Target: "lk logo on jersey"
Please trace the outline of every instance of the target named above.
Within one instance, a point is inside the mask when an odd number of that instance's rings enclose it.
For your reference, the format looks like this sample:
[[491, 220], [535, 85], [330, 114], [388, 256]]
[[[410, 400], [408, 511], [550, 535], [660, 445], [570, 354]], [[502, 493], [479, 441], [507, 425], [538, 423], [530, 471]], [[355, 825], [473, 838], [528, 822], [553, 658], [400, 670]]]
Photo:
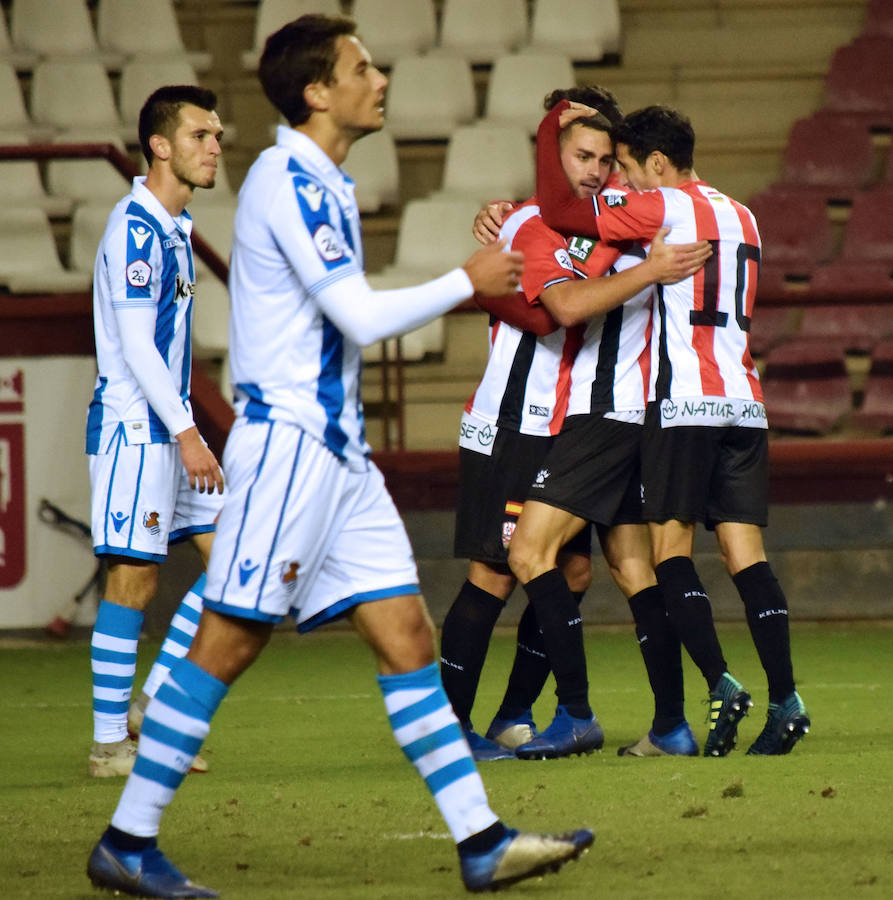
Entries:
[[586, 262], [589, 258], [597, 243], [596, 239], [584, 237], [574, 236], [568, 241], [567, 250], [571, 257], [581, 262]]

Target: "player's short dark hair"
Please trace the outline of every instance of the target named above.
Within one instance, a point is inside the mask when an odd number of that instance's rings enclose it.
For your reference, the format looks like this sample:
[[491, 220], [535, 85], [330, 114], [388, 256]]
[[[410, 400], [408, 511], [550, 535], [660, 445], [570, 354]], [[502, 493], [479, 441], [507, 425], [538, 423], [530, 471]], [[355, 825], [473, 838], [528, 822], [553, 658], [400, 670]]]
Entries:
[[615, 142], [627, 145], [630, 156], [642, 166], [652, 151], [661, 151], [678, 170], [692, 169], [695, 138], [694, 131], [688, 118], [670, 106], [654, 105], [632, 112], [615, 127], [612, 133]]
[[153, 162], [154, 156], [149, 143], [151, 137], [157, 133], [172, 141], [179, 122], [180, 109], [185, 105], [193, 105], [208, 111], [213, 111], [217, 104], [217, 97], [213, 91], [192, 85], [170, 85], [159, 88], [150, 95], [142, 106], [139, 116], [138, 129], [140, 147], [149, 165]]
[[356, 34], [356, 23], [347, 17], [316, 14], [306, 14], [287, 24], [268, 37], [260, 60], [258, 74], [264, 93], [273, 105], [292, 126], [302, 124], [310, 118], [311, 110], [304, 100], [304, 87], [315, 82], [332, 83], [337, 54], [335, 48], [337, 37]]
[[595, 108], [613, 125], [618, 124], [624, 117], [615, 95], [609, 90], [597, 85], [587, 85], [554, 90], [545, 97], [543, 107], [548, 111], [563, 100], [579, 103]]

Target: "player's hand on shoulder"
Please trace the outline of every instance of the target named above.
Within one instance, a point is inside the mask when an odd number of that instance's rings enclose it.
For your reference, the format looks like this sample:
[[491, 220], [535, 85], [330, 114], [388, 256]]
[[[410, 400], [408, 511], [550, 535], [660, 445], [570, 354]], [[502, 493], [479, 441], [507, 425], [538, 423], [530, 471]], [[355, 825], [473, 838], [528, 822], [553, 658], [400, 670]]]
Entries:
[[463, 267], [469, 277], [476, 292], [484, 295], [497, 296], [515, 291], [519, 284], [524, 264], [523, 254], [518, 251], [505, 251], [506, 242], [504, 239], [488, 245], [474, 253], [466, 262]]
[[501, 226], [507, 213], [511, 210], [513, 204], [508, 201], [494, 201], [484, 206], [476, 215], [472, 229], [473, 235], [478, 242], [484, 245], [490, 244], [498, 239]]
[[178, 443], [182, 462], [188, 474], [190, 487], [202, 493], [206, 492], [212, 494], [215, 489], [222, 494], [224, 489], [223, 473], [215, 456], [202, 439], [197, 428], [194, 426], [176, 435]]
[[684, 244], [666, 244], [664, 239], [671, 229], [663, 226], [656, 234], [649, 251], [648, 261], [654, 270], [654, 281], [664, 284], [672, 284], [694, 275], [713, 253], [710, 242], [706, 240]]

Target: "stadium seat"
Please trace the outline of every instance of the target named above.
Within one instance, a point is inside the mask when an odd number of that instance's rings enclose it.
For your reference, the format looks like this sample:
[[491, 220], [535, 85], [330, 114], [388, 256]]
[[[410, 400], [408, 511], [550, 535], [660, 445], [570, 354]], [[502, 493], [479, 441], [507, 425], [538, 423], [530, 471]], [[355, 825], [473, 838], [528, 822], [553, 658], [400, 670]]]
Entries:
[[[49, 138], [55, 130], [52, 126], [40, 126], [32, 122], [26, 108], [20, 82], [12, 63], [6, 60], [0, 59], [0, 132], [7, 132], [25, 137], [25, 144], [30, 140], [44, 140]], [[13, 140], [3, 140], [8, 144]]]
[[194, 68], [185, 56], [166, 59], [141, 57], [129, 60], [123, 65], [120, 77], [118, 107], [128, 143], [138, 143], [138, 122], [140, 110], [148, 96], [159, 87], [173, 84], [198, 85], [198, 79]]
[[530, 47], [541, 52], [556, 52], [569, 56], [573, 61], [588, 62], [600, 60], [605, 53], [618, 54], [621, 48], [621, 21], [618, 0], [535, 0], [531, 28]]
[[42, 60], [34, 69], [31, 90], [31, 110], [34, 121], [43, 125], [51, 125], [60, 130], [75, 129], [101, 129], [114, 131], [120, 134], [122, 130], [109, 79], [103, 66], [98, 61], [87, 59], [53, 59]]
[[29, 72], [39, 59], [39, 54], [33, 51], [15, 47], [10, 38], [5, 16], [0, 15], [0, 63], [9, 63], [16, 71]]
[[787, 340], [795, 333], [799, 319], [800, 311], [794, 308], [767, 306], [761, 307], [758, 299], [751, 321], [751, 327], [749, 335], [749, 347], [752, 354], [759, 356], [765, 356], [771, 349]]
[[830, 433], [851, 409], [852, 399], [844, 354], [840, 348], [813, 341], [790, 341], [777, 346], [769, 352], [762, 382], [770, 428], [779, 430], [823, 434]]
[[[879, 304], [830, 306], [824, 304], [805, 308], [797, 336], [800, 340], [819, 340], [824, 344], [839, 347], [842, 351], [867, 353], [885, 336], [893, 335], [893, 303], [877, 303]], [[893, 281], [889, 284], [893, 290]]]
[[870, 369], [865, 383], [862, 403], [852, 416], [851, 423], [854, 427], [877, 433], [893, 433], [893, 337], [879, 342], [872, 351]]
[[820, 111], [807, 118], [799, 119], [792, 128], [784, 151], [781, 179], [772, 186], [786, 189], [808, 191], [830, 200], [849, 200], [856, 191], [870, 183], [874, 176], [874, 150], [870, 133], [861, 122], [830, 111]]
[[499, 56], [516, 50], [526, 42], [528, 35], [527, 0], [487, 0], [483, 3], [478, 0], [444, 0], [442, 14], [439, 46], [449, 53], [462, 56], [473, 64], [490, 64]]
[[401, 57], [395, 63], [390, 75], [390, 82], [387, 93], [388, 127], [395, 139], [446, 139], [457, 126], [473, 121], [476, 111], [476, 101], [471, 68], [463, 57], [437, 54], [420, 57]]
[[366, 136], [352, 145], [343, 167], [355, 182], [355, 193], [360, 213], [370, 213], [379, 211], [382, 206], [389, 207], [397, 206], [400, 200], [398, 159], [395, 141], [388, 128]]
[[[404, 206], [400, 220], [394, 264], [377, 273], [368, 275], [368, 280], [373, 289], [390, 289], [418, 284], [438, 276], [463, 263], [479, 246], [471, 234], [471, 227], [479, 206], [475, 200], [437, 197], [411, 200]], [[404, 360], [419, 360], [428, 352], [442, 351], [445, 330], [442, 317], [400, 338]], [[381, 345], [374, 345], [364, 350], [364, 361], [375, 361], [380, 358]]]
[[403, 0], [354, 0], [351, 15], [357, 23], [357, 30], [377, 67], [390, 67], [398, 57], [421, 54], [435, 45], [437, 38], [437, 26], [433, 0], [414, 0], [408, 3]]
[[45, 213], [37, 207], [22, 208], [6, 207], [0, 217], [0, 284], [13, 293], [79, 292], [88, 290], [92, 282], [92, 275], [67, 270], [62, 266], [50, 223]]
[[[47, 185], [50, 193], [75, 204], [96, 203], [104, 205], [107, 211], [129, 191], [131, 181], [126, 178], [106, 159], [55, 159], [46, 163]], [[103, 130], [85, 130], [81, 129], [59, 133], [54, 139], [56, 143], [113, 143], [123, 154], [126, 150], [123, 140], [117, 133]]]
[[[4, 209], [8, 206], [15, 207], [38, 207], [51, 217], [67, 217], [71, 212], [73, 203], [70, 199], [49, 194], [44, 187], [37, 162], [31, 159], [0, 161], [0, 203]], [[28, 144], [27, 138], [23, 133], [7, 132], [0, 132], [0, 144]]]
[[[893, 214], [893, 185], [886, 185], [867, 191], [861, 191], [854, 195], [849, 217], [846, 223], [843, 244], [839, 257], [814, 270], [810, 283], [811, 290], [827, 293], [866, 294], [889, 292], [893, 284]], [[875, 339], [881, 335], [876, 332]], [[870, 322], [865, 327], [871, 328]]]
[[[120, 54], [125, 57], [142, 57], [149, 56], [167, 59], [187, 59], [194, 70], [200, 72], [209, 71], [213, 61], [212, 53], [200, 51], [187, 51], [184, 45], [172, 0], [154, 0], [148, 10], [145, 0], [99, 0], [96, 12], [97, 37], [100, 47], [107, 51]], [[165, 83], [177, 83], [173, 78]]]
[[833, 57], [825, 81], [825, 107], [860, 119], [866, 127], [889, 130], [893, 125], [893, 34], [861, 35], [847, 45], [837, 49]]
[[[69, 250], [69, 263], [71, 270], [89, 275], [92, 280], [98, 247], [104, 233], [113, 204], [100, 201], [82, 203], [76, 207], [72, 216]], [[118, 199], [125, 195], [122, 191]]]
[[[36, 53], [43, 57], [88, 57], [108, 68], [118, 69], [123, 59], [120, 53], [101, 50], [97, 41], [87, 5], [83, 0], [15, 0], [11, 9], [10, 36], [14, 47]], [[137, 23], [144, 17], [144, 12], [138, 20], [130, 23], [138, 31]]]
[[533, 135], [544, 115], [542, 99], [554, 89], [573, 87], [576, 82], [572, 62], [567, 55], [526, 52], [518, 54], [500, 56], [494, 61], [486, 91], [485, 118], [488, 122], [520, 126]]
[[834, 248], [834, 234], [826, 203], [822, 197], [777, 188], [764, 191], [750, 198], [748, 206], [756, 218], [762, 242], [762, 262], [773, 268], [779, 268], [787, 275], [808, 275], [818, 263], [826, 262], [832, 255]]
[[254, 35], [252, 48], [240, 54], [243, 68], [248, 71], [256, 71], [267, 37], [285, 24], [306, 13], [322, 13], [331, 15], [340, 14], [342, 9], [340, 0], [259, 0], [256, 13]]
[[456, 129], [450, 138], [446, 151], [441, 195], [471, 198], [482, 204], [494, 199], [522, 200], [534, 193], [534, 167], [532, 142], [526, 130], [518, 126], [494, 124], [484, 121]]
[[863, 34], [870, 35], [876, 34], [893, 35], [893, 5], [887, 0], [868, 0], [865, 13], [865, 22], [863, 28]]

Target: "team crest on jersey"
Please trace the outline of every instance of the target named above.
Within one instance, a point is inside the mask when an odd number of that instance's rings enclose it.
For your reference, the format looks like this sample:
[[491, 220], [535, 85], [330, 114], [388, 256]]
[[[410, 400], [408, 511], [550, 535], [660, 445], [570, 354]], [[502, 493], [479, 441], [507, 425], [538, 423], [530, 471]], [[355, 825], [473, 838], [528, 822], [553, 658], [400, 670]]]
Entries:
[[296, 587], [298, 573], [300, 566], [298, 561], [287, 561], [282, 564], [281, 569], [281, 582], [285, 585], [287, 589], [291, 590]]
[[156, 511], [152, 511], [143, 513], [142, 522], [143, 526], [148, 532], [154, 536], [160, 533], [159, 513]]
[[151, 278], [152, 270], [151, 266], [144, 260], [135, 260], [126, 267], [126, 275], [127, 281], [132, 287], [141, 288], [146, 287], [149, 283]]
[[152, 235], [154, 232], [142, 224], [130, 228], [130, 233], [133, 239], [135, 245], [138, 250], [142, 250], [143, 247]]
[[337, 233], [333, 227], [326, 222], [317, 228], [313, 235], [313, 240], [319, 254], [322, 259], [327, 262], [334, 262], [344, 256], [344, 251], [338, 238]]

